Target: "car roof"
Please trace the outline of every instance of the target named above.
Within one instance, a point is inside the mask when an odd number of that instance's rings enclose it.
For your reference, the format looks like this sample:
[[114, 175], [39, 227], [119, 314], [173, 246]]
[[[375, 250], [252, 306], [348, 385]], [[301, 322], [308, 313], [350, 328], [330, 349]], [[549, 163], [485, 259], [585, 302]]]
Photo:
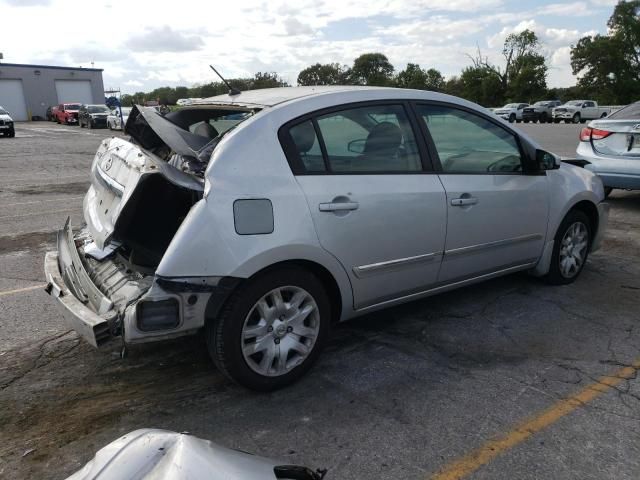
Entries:
[[286, 87], [272, 88], [244, 91], [237, 95], [232, 96], [227, 94], [196, 100], [191, 105], [205, 105], [209, 104], [254, 107], [271, 107], [286, 102], [308, 97], [336, 93], [340, 93], [352, 91], [381, 91], [396, 92], [400, 89], [385, 87], [353, 86], [320, 86]]

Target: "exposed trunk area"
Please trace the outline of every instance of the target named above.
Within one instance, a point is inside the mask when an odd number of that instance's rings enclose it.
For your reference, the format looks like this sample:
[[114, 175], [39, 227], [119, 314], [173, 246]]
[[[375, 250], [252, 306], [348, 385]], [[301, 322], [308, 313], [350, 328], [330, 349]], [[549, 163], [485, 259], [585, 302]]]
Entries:
[[201, 193], [172, 184], [163, 175], [149, 175], [142, 179], [123, 209], [116, 223], [113, 238], [122, 244], [121, 253], [133, 265], [146, 270], [155, 270], [176, 232], [192, 206], [201, 198]]

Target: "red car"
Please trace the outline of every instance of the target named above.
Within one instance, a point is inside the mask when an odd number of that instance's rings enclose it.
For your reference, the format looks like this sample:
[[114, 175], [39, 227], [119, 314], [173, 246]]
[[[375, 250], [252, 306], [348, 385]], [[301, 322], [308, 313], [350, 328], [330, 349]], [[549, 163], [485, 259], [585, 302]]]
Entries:
[[62, 124], [66, 124], [70, 125], [74, 124], [78, 125], [78, 111], [80, 107], [80, 103], [66, 103], [58, 105], [57, 110], [55, 113], [55, 119], [57, 123]]

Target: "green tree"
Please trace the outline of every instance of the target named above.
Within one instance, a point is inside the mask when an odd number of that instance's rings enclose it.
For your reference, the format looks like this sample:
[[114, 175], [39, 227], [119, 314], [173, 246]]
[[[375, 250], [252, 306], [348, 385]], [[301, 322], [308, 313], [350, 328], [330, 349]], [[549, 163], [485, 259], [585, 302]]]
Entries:
[[[465, 92], [472, 92], [475, 98], [483, 98], [482, 104], [486, 106], [496, 106], [502, 104], [505, 100], [516, 101], [534, 101], [546, 93], [546, 80], [548, 68], [544, 56], [541, 52], [541, 45], [537, 36], [533, 31], [527, 29], [519, 33], [510, 34], [505, 40], [502, 52], [504, 59], [504, 67], [492, 64], [487, 57], [483, 57], [479, 49], [476, 57], [471, 57], [473, 66], [464, 70], [461, 76]], [[481, 83], [477, 85], [471, 85], [473, 81]], [[491, 103], [486, 103], [489, 99], [493, 99]]]
[[402, 88], [406, 88], [439, 91], [443, 91], [445, 82], [444, 78], [438, 70], [432, 68], [426, 71], [419, 66], [418, 64], [408, 63], [406, 68], [398, 73], [395, 79], [395, 86]]
[[615, 7], [612, 15], [607, 23], [608, 31], [607, 35], [583, 36], [571, 50], [571, 64], [574, 75], [579, 75], [578, 86], [601, 103], [612, 103], [625, 104], [637, 100], [640, 95], [640, 0], [620, 1]]
[[357, 57], [354, 61], [353, 65], [348, 74], [350, 83], [357, 85], [382, 86], [392, 85], [394, 68], [384, 54], [380, 53], [367, 53]]
[[317, 63], [302, 70], [297, 77], [297, 84], [301, 86], [326, 85], [338, 85], [347, 83], [346, 73], [348, 69], [346, 66], [344, 67], [337, 63], [323, 64]]
[[274, 72], [257, 72], [252, 79], [247, 82], [249, 89], [258, 89], [280, 87], [284, 87], [289, 86], [287, 82], [280, 78], [278, 74]]

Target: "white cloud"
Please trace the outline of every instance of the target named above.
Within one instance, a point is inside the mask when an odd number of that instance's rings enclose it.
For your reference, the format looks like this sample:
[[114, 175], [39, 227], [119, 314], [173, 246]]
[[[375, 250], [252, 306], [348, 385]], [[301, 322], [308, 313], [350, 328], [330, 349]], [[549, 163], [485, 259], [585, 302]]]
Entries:
[[[537, 6], [524, 10], [517, 2], [501, 0], [295, 0], [240, 0], [236, 2], [204, 2], [200, 0], [182, 0], [178, 3], [165, 0], [94, 0], [82, 2], [63, 0], [0, 0], [2, 7], [3, 35], [7, 38], [20, 38], [2, 48], [6, 62], [90, 66], [91, 62], [104, 70], [105, 85], [129, 91], [150, 89], [167, 84], [189, 85], [217, 80], [208, 66], [211, 62], [227, 77], [249, 76], [258, 71], [275, 71], [294, 84], [300, 69], [317, 62], [336, 62], [350, 65], [355, 57], [365, 52], [379, 51], [387, 55], [398, 71], [408, 62], [437, 68], [447, 75], [456, 75], [470, 62], [464, 53], [473, 53], [477, 43], [495, 62], [499, 61], [502, 42], [510, 32], [534, 27], [551, 55], [576, 41], [590, 25], [578, 27], [566, 20], [573, 16], [547, 13], [561, 11], [562, 6], [571, 5], [578, 11], [577, 2], [563, 3], [559, 0], [546, 7]], [[602, 12], [592, 28], [604, 30], [611, 7], [599, 8], [601, 0], [584, 3], [592, 10]], [[51, 34], [51, 21], [55, 18], [73, 19], [68, 36]], [[83, 29], [83, 39], [78, 43], [78, 28], [82, 25], [104, 25], [104, 28]], [[24, 25], [30, 25], [30, 35], [24, 35]]]

